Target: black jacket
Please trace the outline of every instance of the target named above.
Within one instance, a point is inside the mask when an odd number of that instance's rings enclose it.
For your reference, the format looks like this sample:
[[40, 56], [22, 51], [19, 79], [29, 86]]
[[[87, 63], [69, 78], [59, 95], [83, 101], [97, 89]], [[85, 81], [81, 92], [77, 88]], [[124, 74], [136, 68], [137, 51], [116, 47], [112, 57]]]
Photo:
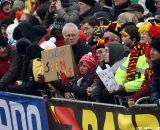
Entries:
[[22, 85], [18, 87], [12, 86], [11, 85], [8, 87], [8, 91], [10, 92], [23, 94], [32, 95], [40, 95], [36, 93], [39, 92], [36, 90], [45, 88], [45, 84], [43, 85], [44, 84], [40, 84], [36, 82], [35, 82], [32, 69], [32, 62], [24, 59], [24, 60], [21, 71], [19, 74], [19, 79], [17, 79], [22, 81]]
[[91, 52], [91, 46], [88, 45], [80, 42], [79, 40], [77, 43], [77, 44], [72, 46], [73, 53], [75, 60], [77, 66], [81, 58], [84, 54], [89, 54], [87, 53]]
[[158, 101], [160, 98], [160, 69], [159, 68], [160, 64], [160, 60], [159, 59], [154, 61], [153, 62], [152, 68], [153, 70], [153, 77], [151, 81], [151, 87], [150, 85], [151, 91], [150, 90], [151, 93], [151, 102], [154, 103], [158, 103]]
[[53, 84], [57, 90], [58, 90], [62, 93], [69, 92], [73, 93], [75, 98], [81, 100], [89, 101], [93, 101], [93, 99], [91, 97], [87, 96], [87, 88], [91, 86], [95, 81], [96, 79], [97, 81], [97, 76], [95, 72], [96, 71], [93, 71], [89, 73], [85, 76], [83, 78], [81, 82], [80, 86], [77, 86], [77, 83], [78, 79], [79, 78], [75, 77], [74, 78], [70, 80], [70, 82], [66, 85], [63, 84], [62, 81], [58, 80], [59, 81], [54, 81]]

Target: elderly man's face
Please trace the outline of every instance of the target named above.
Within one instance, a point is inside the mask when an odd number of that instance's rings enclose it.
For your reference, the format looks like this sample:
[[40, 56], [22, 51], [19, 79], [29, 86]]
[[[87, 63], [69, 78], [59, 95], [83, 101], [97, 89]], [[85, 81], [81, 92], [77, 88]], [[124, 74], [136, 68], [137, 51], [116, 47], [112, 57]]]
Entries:
[[74, 28], [66, 28], [68, 29], [64, 31], [64, 38], [65, 38], [69, 39], [70, 45], [74, 45], [77, 44], [77, 43], [79, 39], [79, 32]]
[[114, 0], [115, 4], [115, 6], [119, 6], [126, 2], [128, 0]]

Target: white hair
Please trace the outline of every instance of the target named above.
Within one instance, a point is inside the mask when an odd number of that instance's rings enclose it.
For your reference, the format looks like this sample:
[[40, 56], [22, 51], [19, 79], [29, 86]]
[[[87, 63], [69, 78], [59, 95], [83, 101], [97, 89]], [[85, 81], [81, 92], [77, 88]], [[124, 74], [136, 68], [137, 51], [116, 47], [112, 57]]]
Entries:
[[63, 37], [65, 32], [68, 28], [72, 28], [75, 29], [76, 33], [80, 32], [79, 31], [79, 30], [76, 24], [72, 23], [66, 23], [63, 28], [62, 31]]

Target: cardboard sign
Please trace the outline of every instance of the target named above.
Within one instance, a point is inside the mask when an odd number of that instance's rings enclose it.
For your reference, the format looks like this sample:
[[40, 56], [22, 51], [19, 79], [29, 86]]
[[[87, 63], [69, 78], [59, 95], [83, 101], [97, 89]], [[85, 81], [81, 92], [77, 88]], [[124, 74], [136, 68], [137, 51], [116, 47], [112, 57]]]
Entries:
[[116, 81], [113, 73], [109, 65], [106, 64], [106, 69], [102, 70], [103, 69], [99, 66], [97, 67], [96, 72], [103, 83], [108, 91], [111, 93], [118, 90], [119, 88], [119, 86]]
[[75, 61], [74, 61], [72, 49], [70, 45], [64, 45], [66, 46], [59, 47], [49, 50], [42, 51], [42, 59], [44, 71], [45, 82], [53, 81], [59, 79], [60, 79], [59, 74], [60, 72], [64, 72], [65, 73], [67, 77], [71, 77], [75, 75]]

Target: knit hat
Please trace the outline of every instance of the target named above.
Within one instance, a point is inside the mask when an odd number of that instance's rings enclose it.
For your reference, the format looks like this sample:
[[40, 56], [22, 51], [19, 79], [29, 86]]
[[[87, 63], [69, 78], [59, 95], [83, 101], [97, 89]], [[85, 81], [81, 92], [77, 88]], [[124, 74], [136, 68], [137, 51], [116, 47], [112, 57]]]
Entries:
[[94, 69], [96, 67], [97, 63], [95, 59], [92, 54], [86, 54], [83, 56], [82, 57], [80, 60], [80, 62], [86, 63], [87, 64], [89, 69]]
[[12, 19], [10, 18], [4, 18], [1, 22], [1, 27], [3, 27], [7, 28], [9, 25], [14, 23]]
[[53, 23], [52, 25], [52, 29], [62, 30], [64, 25], [66, 24], [65, 19], [60, 17], [57, 17]]
[[51, 26], [51, 35], [55, 36], [56, 37], [58, 33], [62, 32], [62, 30], [64, 26], [66, 23], [65, 19], [60, 17], [57, 17], [54, 22]]
[[17, 26], [17, 24], [12, 24], [7, 27], [6, 32], [8, 36], [8, 40], [10, 44], [15, 45], [16, 42], [17, 41], [13, 39], [13, 34], [14, 30]]
[[26, 51], [27, 47], [30, 47], [28, 46], [32, 45], [31, 41], [25, 38], [21, 38], [21, 39], [17, 41], [16, 47], [18, 52], [23, 55], [26, 55]]
[[90, 19], [96, 19], [96, 20], [105, 22], [105, 25], [108, 25], [110, 20], [111, 22], [113, 19], [113, 17], [110, 13], [102, 11], [99, 11], [95, 13], [94, 14]]
[[5, 38], [1, 35], [0, 36], [0, 46], [7, 46], [8, 44]]
[[1, 0], [0, 3], [1, 7], [5, 2], [12, 3], [12, 0]]
[[96, 36], [100, 38], [103, 38], [103, 36], [107, 29], [107, 26], [101, 26], [99, 27], [94, 31], [93, 36], [96, 37]]
[[151, 46], [149, 47], [156, 49], [160, 54], [160, 37], [157, 37], [153, 38], [153, 39], [151, 43]]
[[110, 23], [106, 31], [107, 31], [111, 32], [115, 34], [120, 38], [121, 38], [121, 35], [119, 31], [120, 26], [119, 28], [120, 25], [116, 23], [110, 22]]
[[82, 2], [92, 7], [94, 7], [94, 4], [97, 2], [94, 0], [79, 0], [79, 2]]
[[96, 43], [96, 49], [103, 48], [105, 48], [105, 44], [107, 43], [107, 39], [103, 37], [104, 38], [99, 38], [97, 42]]
[[135, 11], [144, 13], [144, 9], [142, 5], [140, 4], [132, 4], [125, 9], [123, 10], [125, 11], [134, 12]]
[[45, 41], [41, 43], [40, 47], [44, 49], [44, 50], [56, 48], [55, 42], [56, 44], [56, 39], [53, 37], [52, 37], [47, 41]]
[[31, 45], [27, 47], [26, 50], [26, 55], [29, 60], [32, 60], [37, 58], [41, 58], [41, 51], [43, 51], [43, 49], [38, 45]]
[[13, 34], [13, 38], [16, 40], [20, 40], [18, 39], [24, 38], [22, 37], [29, 39], [32, 43], [37, 37], [37, 36], [33, 27], [29, 22], [25, 21], [24, 21], [20, 23], [19, 23], [17, 27], [15, 28]]
[[18, 8], [19, 10], [23, 10], [24, 8], [24, 2], [21, 0], [15, 0], [13, 4], [13, 8]]
[[[121, 26], [122, 30], [124, 31], [129, 35], [132, 40], [135, 38], [137, 42], [138, 41], [140, 40], [140, 38], [139, 34], [138, 29], [135, 24], [136, 23], [130, 22], [128, 23], [126, 23]], [[123, 36], [123, 32], [121, 35]]]

